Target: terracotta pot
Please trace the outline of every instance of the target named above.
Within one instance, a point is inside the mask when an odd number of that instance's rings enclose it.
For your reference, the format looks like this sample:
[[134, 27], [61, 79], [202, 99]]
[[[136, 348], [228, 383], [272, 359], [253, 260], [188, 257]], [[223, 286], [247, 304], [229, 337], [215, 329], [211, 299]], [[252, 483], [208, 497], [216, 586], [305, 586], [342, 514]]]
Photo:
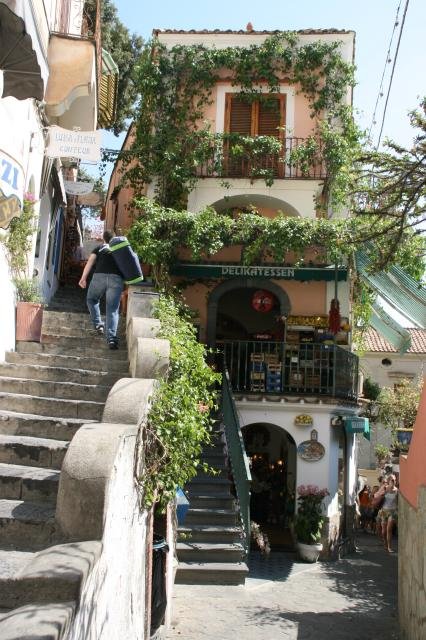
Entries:
[[23, 302], [18, 302], [16, 309], [16, 341], [29, 341], [40, 342], [43, 312], [43, 305], [39, 303]]
[[297, 548], [299, 555], [301, 559], [307, 562], [311, 562], [312, 563], [317, 561], [319, 557], [321, 550], [322, 552], [323, 547], [322, 543], [312, 544], [305, 544], [297, 541]]

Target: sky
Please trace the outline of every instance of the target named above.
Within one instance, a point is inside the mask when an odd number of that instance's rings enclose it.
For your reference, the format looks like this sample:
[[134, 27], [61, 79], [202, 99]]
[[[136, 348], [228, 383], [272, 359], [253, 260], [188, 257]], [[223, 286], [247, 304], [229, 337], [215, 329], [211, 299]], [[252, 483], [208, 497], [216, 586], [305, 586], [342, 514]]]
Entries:
[[[375, 144], [379, 134], [388, 85], [401, 23], [407, 0], [217, 0], [207, 3], [196, 0], [160, 0], [150, 3], [137, 0], [114, 0], [120, 19], [130, 30], [148, 40], [154, 28], [189, 29], [244, 29], [249, 21], [256, 30], [294, 30], [308, 28], [332, 28], [356, 31], [355, 57], [357, 86], [354, 91], [354, 106], [357, 112], [357, 120], [363, 129], [370, 129], [383, 72], [385, 67], [384, 94], [379, 100], [376, 118], [377, 123], [372, 130], [372, 139]], [[418, 106], [422, 96], [426, 94], [425, 78], [426, 60], [426, 49], [424, 45], [426, 30], [426, 0], [409, 0], [394, 73], [382, 138], [389, 137], [409, 147], [414, 136], [406, 114]], [[103, 144], [110, 148], [120, 148], [123, 137], [105, 133]], [[399, 6], [399, 25], [394, 33], [390, 64], [386, 62], [387, 54]]]

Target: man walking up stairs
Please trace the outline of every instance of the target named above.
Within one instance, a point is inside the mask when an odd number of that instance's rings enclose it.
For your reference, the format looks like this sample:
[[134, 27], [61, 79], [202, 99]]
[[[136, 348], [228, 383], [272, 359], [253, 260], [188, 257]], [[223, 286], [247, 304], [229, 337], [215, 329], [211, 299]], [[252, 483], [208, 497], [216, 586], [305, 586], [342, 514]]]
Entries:
[[94, 332], [85, 306], [84, 291], [59, 290], [49, 309], [45, 310], [43, 317], [42, 339], [40, 343], [17, 343], [17, 351], [6, 353], [6, 361], [0, 365], [0, 609], [6, 610], [28, 603], [29, 596], [19, 586], [19, 579], [24, 585], [25, 577], [34, 574], [39, 551], [59, 542], [54, 522], [56, 502], [61, 467], [69, 443], [81, 425], [101, 420], [105, 401], [110, 389], [117, 380], [128, 375], [127, 351], [123, 335], [119, 350], [110, 351], [103, 338]]

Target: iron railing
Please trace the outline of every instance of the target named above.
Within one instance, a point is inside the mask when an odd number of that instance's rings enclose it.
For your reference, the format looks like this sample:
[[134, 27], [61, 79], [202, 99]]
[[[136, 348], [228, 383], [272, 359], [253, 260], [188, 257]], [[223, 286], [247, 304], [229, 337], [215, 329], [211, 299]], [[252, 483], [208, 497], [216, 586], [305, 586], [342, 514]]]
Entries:
[[244, 145], [239, 145], [240, 153], [235, 153], [233, 143], [218, 138], [204, 148], [202, 153], [194, 170], [194, 176], [201, 178], [215, 177], [228, 178], [248, 178], [253, 179], [257, 178], [272, 179], [276, 178], [289, 179], [324, 179], [327, 175], [327, 171], [321, 156], [320, 149], [309, 159], [297, 159], [297, 151], [302, 149], [308, 139], [296, 137], [289, 137], [282, 140], [280, 149], [277, 153], [265, 152], [248, 148], [244, 150]]
[[217, 346], [222, 352], [225, 365], [228, 369], [231, 388], [235, 392], [277, 394], [312, 395], [329, 396], [353, 401], [357, 400], [358, 378], [358, 356], [336, 345], [328, 345], [312, 343], [296, 344], [282, 342], [238, 340], [240, 341], [222, 341]]
[[99, 0], [55, 0], [54, 17], [52, 27], [52, 31], [58, 34], [79, 37], [85, 37], [94, 38], [97, 30], [97, 16], [100, 9], [100, 5]]
[[228, 373], [225, 368], [223, 376], [222, 401], [222, 413], [228, 452], [230, 461], [237, 498], [239, 505], [239, 510], [245, 536], [244, 543], [246, 553], [248, 552], [250, 543], [250, 496], [251, 476], [248, 458], [245, 449], [244, 442], [233, 397]]

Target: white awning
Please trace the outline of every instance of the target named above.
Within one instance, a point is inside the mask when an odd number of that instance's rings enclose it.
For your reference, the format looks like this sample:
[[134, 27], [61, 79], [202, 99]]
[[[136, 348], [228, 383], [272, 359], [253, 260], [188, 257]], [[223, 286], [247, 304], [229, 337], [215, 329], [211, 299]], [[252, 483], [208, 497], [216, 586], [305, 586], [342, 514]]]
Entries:
[[34, 98], [38, 100], [43, 100], [49, 73], [46, 54], [43, 50], [41, 31], [42, 33], [42, 26], [38, 24], [34, 13], [33, 0], [0, 0], [0, 68], [3, 77], [1, 97], [13, 96], [18, 99]]

